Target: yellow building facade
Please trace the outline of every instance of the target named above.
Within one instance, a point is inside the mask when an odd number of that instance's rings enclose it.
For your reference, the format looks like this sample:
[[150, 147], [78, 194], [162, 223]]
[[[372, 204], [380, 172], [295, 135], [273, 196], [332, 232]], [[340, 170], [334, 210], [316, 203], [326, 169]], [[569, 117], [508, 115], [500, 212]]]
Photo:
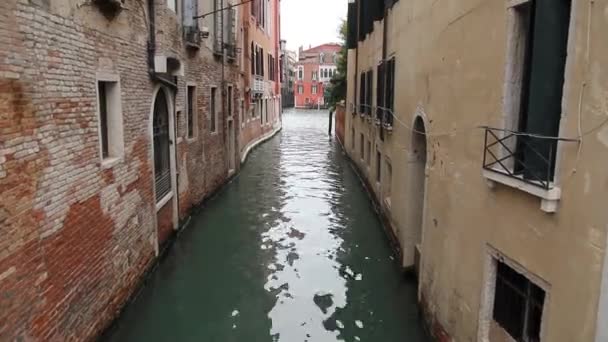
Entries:
[[606, 266], [608, 177], [608, 47], [604, 33], [608, 27], [608, 1], [489, 0], [423, 1], [388, 1], [379, 9], [372, 1], [359, 0], [349, 5], [348, 89], [344, 147], [372, 191], [400, 245], [403, 267], [416, 266], [419, 276], [419, 301], [433, 333], [440, 340], [467, 341], [608, 341], [608, 271]]

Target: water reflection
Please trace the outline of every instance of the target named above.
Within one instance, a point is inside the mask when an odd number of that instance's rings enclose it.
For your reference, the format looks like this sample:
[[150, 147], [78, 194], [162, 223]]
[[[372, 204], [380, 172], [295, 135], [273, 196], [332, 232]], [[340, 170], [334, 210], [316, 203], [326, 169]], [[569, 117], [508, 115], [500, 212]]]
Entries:
[[113, 341], [275, 341], [285, 342], [306, 341], [425, 341], [417, 316], [415, 284], [404, 280], [393, 261], [379, 221], [357, 179], [335, 143], [327, 139], [327, 113], [314, 111], [300, 112], [292, 111], [285, 114], [283, 132], [253, 152], [239, 177], [195, 218], [191, 227], [184, 232], [139, 299], [128, 308], [117, 327], [105, 337]]

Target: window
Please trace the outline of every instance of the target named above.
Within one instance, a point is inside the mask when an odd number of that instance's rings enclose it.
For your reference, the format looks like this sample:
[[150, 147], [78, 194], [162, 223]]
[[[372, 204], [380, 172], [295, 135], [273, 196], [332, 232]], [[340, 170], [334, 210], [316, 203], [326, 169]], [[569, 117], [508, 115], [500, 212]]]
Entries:
[[187, 96], [186, 102], [187, 106], [187, 138], [191, 139], [195, 137], [197, 131], [196, 124], [197, 120], [196, 119], [196, 97], [195, 86], [187, 86], [187, 92], [186, 96]]
[[253, 41], [251, 44], [251, 56], [250, 54], [251, 62], [251, 71], [252, 75], [256, 75], [256, 64], [257, 60], [256, 53], [256, 46], [255, 48]]
[[319, 57], [319, 64], [323, 64], [325, 63], [324, 60], [325, 62], [325, 57], [324, 53], [321, 53]]
[[361, 73], [360, 78], [360, 91], [359, 95], [360, 99], [360, 113], [363, 113], [367, 115], [371, 115], [372, 89], [373, 71], [369, 71]]
[[232, 117], [233, 115], [233, 111], [232, 113], [233, 107], [232, 109], [233, 103], [233, 90], [232, 86], [228, 86], [227, 97], [227, 115], [228, 117]]
[[164, 90], [159, 90], [154, 103], [153, 124], [154, 167], [155, 183], [155, 193], [157, 203], [162, 201], [171, 192], [172, 186], [171, 181], [170, 158], [170, 131], [168, 102]]
[[360, 157], [363, 161], [364, 158], [365, 148], [365, 139], [363, 133], [361, 133], [360, 136]]
[[301, 80], [303, 79], [303, 68], [304, 67], [300, 66], [298, 68], [298, 79]]
[[239, 105], [240, 117], [241, 125], [244, 125], [245, 121], [245, 103], [241, 98], [239, 101], [240, 107]]
[[395, 58], [391, 58], [386, 64], [384, 72], [386, 88], [384, 89], [386, 93], [384, 101], [384, 107], [390, 110], [385, 117], [385, 124], [392, 126], [393, 124], [394, 118], [395, 78]]
[[376, 120], [383, 120], [385, 103], [384, 104], [385, 88], [385, 63], [383, 60], [377, 67], [376, 100]]
[[373, 90], [372, 86], [373, 76], [373, 72], [374, 71], [370, 70], [367, 73], [366, 80], [367, 84], [366, 85], [366, 103], [367, 107], [366, 109], [366, 113], [368, 116], [371, 115], [372, 111], [372, 96]]
[[124, 150], [122, 112], [120, 96], [120, 88], [117, 78], [116, 81], [97, 81], [98, 106], [99, 132], [100, 149], [102, 160], [121, 157]]
[[312, 80], [315, 81], [318, 79], [318, 72], [316, 71], [312, 71]]
[[177, 13], [177, 0], [167, 0], [167, 4], [168, 8], [172, 10], [172, 11]]
[[503, 262], [496, 261], [497, 265], [496, 282], [493, 317], [494, 321], [499, 325], [514, 339], [519, 342], [536, 342], [540, 341], [540, 334], [543, 308], [545, 297], [545, 291], [533, 283], [524, 276], [513, 269]]
[[367, 142], [367, 146], [366, 153], [367, 151], [366, 157], [366, 161], [369, 167], [371, 164], [371, 141], [368, 140]]
[[381, 167], [382, 163], [381, 153], [378, 151], [376, 151], [376, 180], [379, 184], [381, 181], [381, 173], [382, 169]]
[[212, 133], [217, 131], [217, 97], [216, 99], [217, 94], [217, 90], [216, 86], [211, 88], [210, 101], [210, 130]]
[[[511, 117], [515, 127], [506, 127], [524, 133], [554, 137], [559, 135], [560, 118], [562, 113], [562, 100], [571, 5], [571, 0], [542, 1], [526, 0], [511, 8], [510, 13], [514, 18], [514, 24], [511, 30], [516, 40], [508, 49], [510, 55], [507, 59], [512, 64], [507, 68], [512, 74], [506, 77], [517, 81], [509, 85], [507, 99], [509, 107], [505, 112]], [[515, 140], [513, 171], [527, 179], [546, 181], [553, 181], [557, 146], [557, 141], [553, 139], [540, 139], [520, 134]]]
[[351, 148], [353, 151], [354, 153], [355, 147], [355, 129], [353, 128], [351, 128]]
[[385, 173], [386, 175], [385, 179], [385, 183], [383, 187], [384, 191], [385, 197], [390, 198], [391, 194], [392, 173], [392, 167], [391, 163], [387, 160], [385, 164], [385, 169], [386, 169]]
[[303, 92], [303, 85], [299, 84], [301, 85], [298, 85], [298, 94], [303, 94], [304, 90]]
[[366, 74], [367, 73], [363, 72], [360, 74], [359, 93], [359, 112], [361, 113], [365, 113], [366, 111], [366, 102], [365, 104], [366, 98], [367, 98], [365, 93], [366, 87]]
[[268, 100], [264, 100], [264, 105], [265, 109], [264, 112], [265, 118], [265, 122], [268, 123]]
[[312, 94], [317, 94], [317, 85], [313, 85], [312, 84], [311, 89]]

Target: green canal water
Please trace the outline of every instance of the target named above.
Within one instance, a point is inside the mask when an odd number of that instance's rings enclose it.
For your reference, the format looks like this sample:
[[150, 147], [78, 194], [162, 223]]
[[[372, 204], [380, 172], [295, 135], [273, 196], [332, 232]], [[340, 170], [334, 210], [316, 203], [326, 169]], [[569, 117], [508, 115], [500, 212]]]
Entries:
[[182, 341], [309, 342], [354, 341], [386, 342], [399, 341], [426, 341], [416, 306], [416, 284], [404, 277], [392, 255], [381, 224], [368, 197], [337, 143], [327, 137], [327, 112], [290, 110], [283, 114], [283, 131], [251, 153], [239, 176], [201, 210], [181, 234], [146, 286], [102, 339], [106, 341]]

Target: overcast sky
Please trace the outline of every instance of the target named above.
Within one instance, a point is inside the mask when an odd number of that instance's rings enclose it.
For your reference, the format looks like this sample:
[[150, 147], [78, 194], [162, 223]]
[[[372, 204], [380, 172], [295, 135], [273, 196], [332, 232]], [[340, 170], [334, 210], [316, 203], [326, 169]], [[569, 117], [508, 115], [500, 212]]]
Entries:
[[281, 12], [281, 38], [287, 40], [287, 48], [296, 52], [301, 44], [306, 50], [310, 45], [315, 46], [325, 43], [340, 42], [339, 38], [338, 31], [341, 20], [346, 18], [348, 0], [280, 0]]

